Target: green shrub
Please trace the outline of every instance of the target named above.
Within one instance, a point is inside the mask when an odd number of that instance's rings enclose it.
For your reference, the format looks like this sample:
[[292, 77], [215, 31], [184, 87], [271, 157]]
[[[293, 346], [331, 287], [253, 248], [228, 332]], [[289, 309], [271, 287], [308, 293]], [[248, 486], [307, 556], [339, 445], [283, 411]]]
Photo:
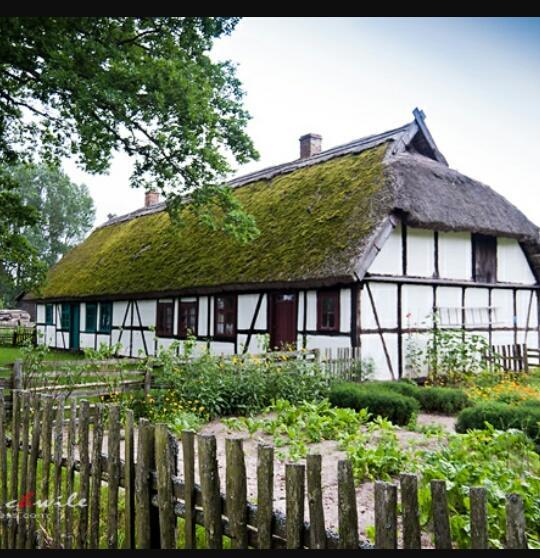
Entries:
[[525, 405], [513, 406], [502, 403], [484, 403], [462, 410], [457, 419], [456, 428], [457, 432], [463, 433], [471, 429], [481, 429], [486, 428], [486, 423], [491, 424], [495, 428], [501, 430], [516, 429], [523, 430], [538, 446], [540, 443], [540, 408], [537, 406]]
[[438, 387], [420, 387], [409, 382], [403, 381], [389, 381], [385, 382], [375, 383], [371, 385], [392, 391], [415, 399], [419, 402], [421, 409], [427, 412], [436, 412], [444, 414], [455, 414], [471, 404], [464, 391], [456, 388]]
[[417, 401], [410, 397], [395, 393], [373, 384], [340, 383], [332, 387], [329, 397], [330, 401], [334, 406], [350, 408], [357, 410], [366, 409], [375, 416], [379, 416], [386, 417], [395, 424], [404, 425], [408, 423], [411, 419], [419, 410], [419, 405]]

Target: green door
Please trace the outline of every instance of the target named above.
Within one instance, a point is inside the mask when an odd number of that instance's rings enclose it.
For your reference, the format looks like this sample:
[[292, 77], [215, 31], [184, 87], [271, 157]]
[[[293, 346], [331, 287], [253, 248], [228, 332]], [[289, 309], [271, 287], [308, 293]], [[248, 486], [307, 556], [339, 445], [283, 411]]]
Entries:
[[77, 302], [70, 305], [70, 325], [69, 346], [71, 350], [80, 350], [80, 306]]

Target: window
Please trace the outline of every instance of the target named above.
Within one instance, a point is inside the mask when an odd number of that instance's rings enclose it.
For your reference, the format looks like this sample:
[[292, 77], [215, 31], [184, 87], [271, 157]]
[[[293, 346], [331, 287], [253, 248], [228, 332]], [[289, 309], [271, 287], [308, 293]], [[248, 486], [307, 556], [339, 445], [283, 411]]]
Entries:
[[66, 331], [70, 329], [70, 305], [65, 303], [61, 305], [61, 329]]
[[499, 323], [498, 314], [498, 308], [494, 307], [438, 307], [437, 310], [438, 325], [441, 327], [462, 327], [463, 314], [465, 321], [464, 325], [468, 327], [476, 326], [477, 327], [485, 327]]
[[86, 306], [85, 331], [91, 333], [96, 332], [97, 328], [97, 303], [87, 303]]
[[99, 333], [110, 333], [112, 328], [112, 303], [108, 302], [100, 303], [99, 310]]
[[54, 323], [54, 315], [53, 313], [54, 309], [53, 304], [46, 304], [45, 307], [45, 324], [48, 325], [53, 325]]
[[317, 329], [320, 331], [339, 331], [339, 291], [319, 291], [317, 297], [318, 308], [317, 317]]
[[236, 295], [215, 296], [215, 323], [214, 327], [215, 337], [230, 338], [235, 336], [236, 332]]
[[169, 301], [158, 301], [157, 308], [156, 332], [159, 337], [173, 337], [174, 302], [171, 300]]
[[477, 234], [472, 234], [473, 279], [478, 282], [495, 283], [497, 275], [497, 241], [496, 237]]
[[178, 336], [181, 338], [186, 338], [188, 334], [195, 335], [197, 332], [197, 301], [191, 301], [189, 302], [180, 302], [179, 309]]

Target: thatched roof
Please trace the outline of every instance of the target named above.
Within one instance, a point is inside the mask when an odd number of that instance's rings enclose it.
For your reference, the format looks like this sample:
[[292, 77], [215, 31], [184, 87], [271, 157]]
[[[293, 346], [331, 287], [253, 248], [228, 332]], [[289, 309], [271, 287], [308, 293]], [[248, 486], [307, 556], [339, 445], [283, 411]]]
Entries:
[[449, 168], [425, 126], [422, 112], [415, 112], [415, 120], [405, 126], [328, 150], [316, 156], [269, 168], [231, 181], [239, 199], [256, 220], [262, 235], [245, 247], [219, 232], [212, 232], [197, 223], [191, 211], [184, 211], [184, 225], [180, 228], [171, 223], [163, 203], [111, 220], [94, 231], [88, 239], [65, 256], [49, 273], [46, 285], [34, 297], [52, 300], [156, 295], [281, 286], [322, 285], [351, 282], [362, 277], [393, 216], [398, 214], [411, 225], [448, 231], [470, 231], [516, 238], [524, 243], [532, 256], [540, 250], [538, 230], [519, 210], [490, 188]]

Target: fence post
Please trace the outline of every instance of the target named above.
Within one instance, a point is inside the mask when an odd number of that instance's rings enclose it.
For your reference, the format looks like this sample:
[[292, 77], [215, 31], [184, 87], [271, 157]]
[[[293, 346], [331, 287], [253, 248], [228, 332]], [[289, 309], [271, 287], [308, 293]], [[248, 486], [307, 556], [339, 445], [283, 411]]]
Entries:
[[136, 467], [135, 478], [136, 528], [136, 545], [138, 549], [148, 549], [152, 548], [154, 536], [152, 532], [153, 528], [151, 515], [151, 468], [153, 460], [154, 444], [154, 435], [152, 426], [147, 419], [143, 418], [139, 420], [138, 442]]
[[[22, 418], [22, 454], [21, 461], [20, 488], [19, 496], [24, 496], [27, 492], [27, 478], [29, 451], [30, 417], [30, 393], [27, 391], [23, 391], [21, 400]], [[26, 522], [26, 512], [25, 508], [19, 508], [19, 512], [16, 542], [16, 549], [25, 549], [27, 527]]]
[[485, 488], [481, 487], [470, 487], [470, 519], [471, 549], [488, 549], [488, 535], [487, 512], [487, 492]]
[[397, 549], [397, 486], [392, 484], [376, 480], [374, 489], [375, 509], [375, 545], [377, 549]]
[[403, 525], [403, 549], [421, 549], [421, 537], [419, 517], [417, 479], [416, 475], [408, 473], [401, 473], [400, 479]]
[[107, 531], [107, 542], [109, 550], [118, 548], [118, 510], [119, 494], [120, 472], [120, 410], [118, 405], [110, 405], [108, 408], [109, 415], [108, 428], [108, 453], [107, 457], [108, 469], [108, 501], [107, 506], [108, 510]]
[[432, 511], [435, 545], [436, 549], [452, 549], [450, 526], [449, 520], [446, 484], [445, 480], [431, 480]]
[[[57, 398], [57, 405], [54, 429], [54, 486], [54, 501], [60, 501], [61, 495], [62, 469], [63, 445], [63, 432], [64, 410], [64, 397]], [[61, 510], [60, 506], [55, 506], [53, 513], [53, 544], [54, 548], [62, 548], [61, 533]]]
[[159, 514], [160, 532], [160, 549], [172, 549], [176, 548], [176, 517], [174, 513], [174, 500], [172, 477], [175, 466], [174, 460], [177, 454], [172, 447], [172, 438], [165, 424], [157, 424], [155, 428], [155, 454], [156, 466]]
[[77, 546], [82, 549], [87, 548], [88, 524], [89, 481], [90, 470], [89, 449], [89, 404], [88, 400], [81, 400], [79, 411], [79, 442], [80, 476], [79, 495], [81, 499], [84, 499], [87, 505], [79, 509], [79, 524]]
[[1, 549], [8, 549], [7, 541], [8, 539], [8, 528], [6, 514], [6, 503], [9, 497], [7, 492], [8, 488], [7, 479], [7, 449], [5, 433], [5, 427], [7, 420], [5, 409], [4, 391], [0, 390], [0, 479], [1, 489], [0, 510], [1, 516], [0, 520], [1, 526]]
[[528, 545], [526, 531], [526, 526], [523, 501], [520, 495], [514, 493], [507, 495], [506, 502], [506, 549], [527, 549]]
[[225, 440], [226, 456], [226, 500], [231, 540], [231, 547], [234, 549], [248, 549], [247, 517], [247, 484], [244, 454], [242, 440], [238, 438], [228, 438]]
[[359, 544], [358, 529], [358, 516], [356, 500], [356, 494], [351, 463], [347, 460], [339, 460], [338, 465], [338, 513], [339, 547], [342, 549], [357, 549]]
[[199, 468], [200, 482], [202, 495], [204, 519], [206, 534], [206, 540], [208, 548], [213, 549], [222, 549], [222, 541], [221, 502], [216, 445], [216, 440], [214, 436], [206, 435], [198, 435], [198, 442]]
[[124, 476], [125, 484], [125, 540], [124, 549], [135, 549], [135, 515], [134, 494], [135, 496], [134, 475], [134, 413], [131, 409], [126, 411], [125, 428]]
[[321, 473], [322, 463], [322, 458], [320, 454], [308, 454], [306, 459], [307, 471], [307, 487], [310, 523], [309, 531], [310, 549], [324, 549], [326, 546], [326, 537], [324, 513], [322, 495]]
[[286, 527], [287, 549], [297, 549], [302, 548], [303, 544], [302, 538], [304, 521], [305, 476], [305, 469], [304, 465], [295, 463], [287, 463], [285, 467], [286, 493]]
[[257, 483], [257, 543], [259, 549], [271, 549], [272, 545], [272, 527], [273, 505], [274, 454], [274, 450], [270, 445], [258, 444]]
[[92, 445], [92, 480], [90, 492], [90, 513], [89, 542], [88, 546], [91, 550], [99, 548], [99, 537], [101, 489], [102, 463], [101, 458], [102, 454], [103, 434], [104, 427], [103, 424], [103, 418], [104, 410], [102, 405], [98, 404], [95, 409]]
[[196, 530], [195, 515], [195, 448], [194, 443], [196, 434], [192, 431], [183, 431], [181, 435], [184, 478], [185, 523], [184, 525], [185, 549], [196, 549], [196, 543], [195, 528]]
[[[19, 465], [20, 441], [20, 416], [21, 394], [21, 390], [12, 390], [12, 418], [11, 422], [12, 436], [12, 450], [11, 469], [10, 482], [11, 486], [10, 499], [18, 501]], [[8, 548], [13, 549], [15, 548], [17, 526], [17, 520], [13, 511], [9, 520], [9, 527]]]
[[[38, 457], [39, 453], [39, 446], [41, 425], [40, 398], [35, 394], [32, 398], [32, 406], [34, 413], [32, 428], [31, 449], [28, 478], [28, 488], [29, 494], [36, 495]], [[29, 513], [30, 511], [29, 525], [26, 542], [26, 548], [31, 549], [35, 548], [36, 540], [35, 503], [35, 498], [32, 498]]]
[[[51, 460], [52, 434], [53, 408], [53, 399], [49, 396], [42, 396], [43, 417], [42, 426], [42, 469], [41, 476], [40, 497], [43, 501], [49, 498], [50, 466]], [[46, 531], [47, 530], [48, 518], [48, 511], [46, 507], [42, 510], [41, 522]]]
[[[74, 492], [75, 474], [75, 462], [76, 438], [77, 408], [76, 400], [72, 400], [70, 408], [70, 418], [68, 430], [67, 449], [66, 474], [66, 494], [68, 498]], [[72, 549], [74, 541], [73, 524], [73, 508], [70, 506], [65, 506], [65, 549]]]

